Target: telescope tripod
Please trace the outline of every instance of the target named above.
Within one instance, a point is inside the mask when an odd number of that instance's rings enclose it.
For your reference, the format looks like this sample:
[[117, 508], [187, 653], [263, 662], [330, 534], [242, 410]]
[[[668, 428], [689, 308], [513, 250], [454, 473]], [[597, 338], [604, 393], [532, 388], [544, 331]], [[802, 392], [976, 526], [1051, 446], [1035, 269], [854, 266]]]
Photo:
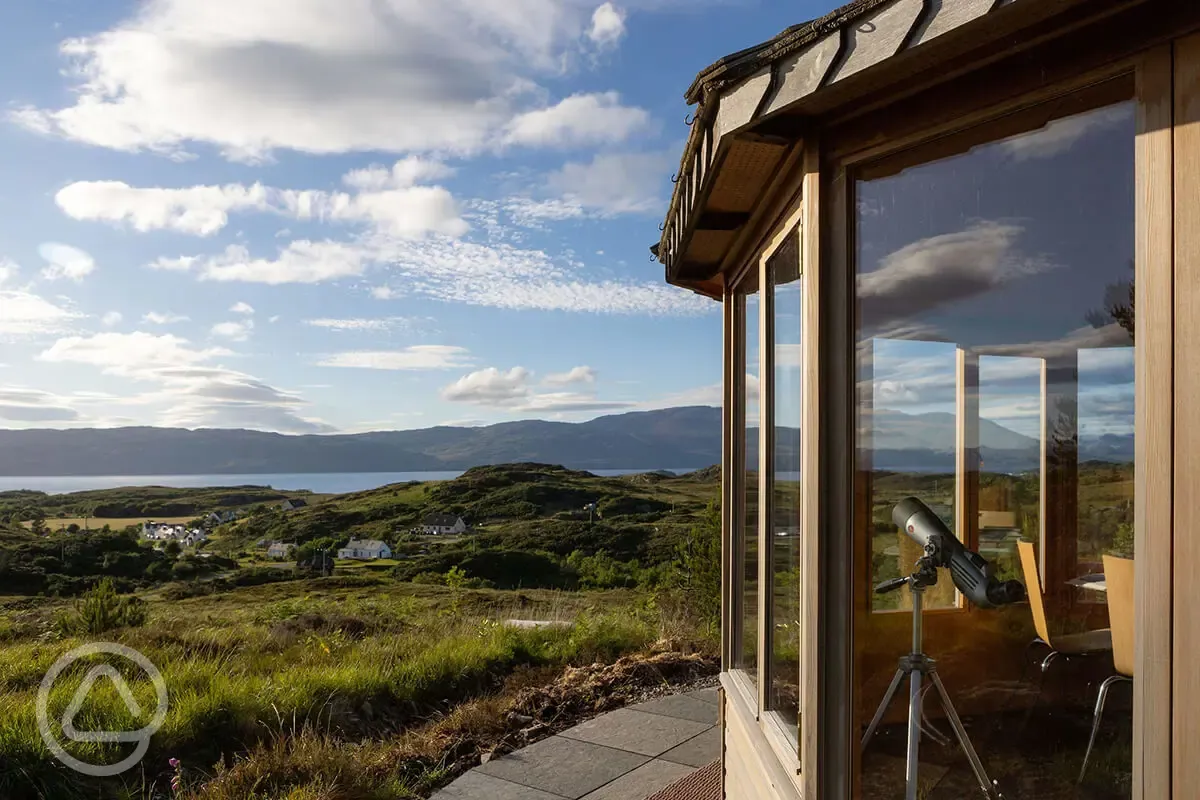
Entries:
[[912, 651], [901, 658], [893, 679], [863, 737], [861, 745], [865, 749], [894, 698], [904, 678], [910, 677], [908, 726], [907, 735], [906, 800], [918, 800], [918, 750], [922, 729], [924, 691], [922, 687], [922, 679], [927, 676], [939, 695], [954, 733], [970, 764], [981, 789], [989, 800], [1004, 800], [996, 784], [989, 779], [946, 690], [937, 672], [935, 661], [922, 652], [922, 630], [923, 594], [926, 586], [936, 583], [936, 567], [924, 558], [918, 562], [918, 570], [911, 576], [888, 581], [875, 588], [880, 593], [895, 590], [906, 584], [910, 586], [913, 605], [913, 626]]

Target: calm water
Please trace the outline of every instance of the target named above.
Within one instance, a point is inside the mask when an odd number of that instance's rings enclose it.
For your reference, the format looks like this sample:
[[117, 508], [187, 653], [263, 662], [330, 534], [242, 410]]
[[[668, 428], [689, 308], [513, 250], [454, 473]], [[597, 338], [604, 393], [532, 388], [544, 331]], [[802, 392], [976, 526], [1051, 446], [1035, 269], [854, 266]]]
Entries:
[[[458, 477], [463, 471], [442, 471], [438, 472], [348, 473], [258, 474], [118, 476], [80, 476], [0, 477], [0, 491], [24, 489], [41, 491], [54, 494], [115, 488], [129, 486], [166, 486], [180, 488], [251, 485], [271, 487], [278, 490], [310, 490], [317, 493], [342, 493], [366, 490], [393, 483], [412, 481], [447, 480]], [[652, 471], [644, 469], [632, 470], [588, 470], [594, 474], [602, 476], [614, 476]], [[693, 471], [697, 468], [666, 468], [678, 474]]]

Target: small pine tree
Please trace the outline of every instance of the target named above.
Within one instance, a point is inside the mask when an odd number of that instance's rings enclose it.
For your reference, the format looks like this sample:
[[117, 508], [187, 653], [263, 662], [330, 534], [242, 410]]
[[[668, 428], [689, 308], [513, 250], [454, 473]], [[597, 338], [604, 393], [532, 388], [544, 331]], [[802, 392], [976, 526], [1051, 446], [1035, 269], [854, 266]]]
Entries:
[[119, 595], [112, 578], [105, 578], [75, 603], [73, 612], [60, 618], [57, 623], [60, 631], [69, 634], [98, 634], [122, 627], [137, 627], [144, 624], [148, 616], [144, 601], [134, 596], [123, 597]]
[[675, 568], [679, 586], [686, 591], [691, 606], [698, 619], [711, 628], [719, 627], [720, 621], [721, 586], [721, 523], [719, 507], [715, 501], [709, 503], [699, 522], [691, 528], [676, 548]]

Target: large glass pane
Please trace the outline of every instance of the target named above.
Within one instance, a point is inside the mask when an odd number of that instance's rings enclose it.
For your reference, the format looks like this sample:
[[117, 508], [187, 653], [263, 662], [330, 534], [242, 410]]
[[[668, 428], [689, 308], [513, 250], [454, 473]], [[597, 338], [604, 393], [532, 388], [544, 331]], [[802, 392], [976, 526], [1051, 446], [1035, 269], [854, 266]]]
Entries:
[[742, 289], [745, 293], [745, 324], [744, 333], [746, 368], [744, 403], [745, 413], [745, 465], [743, 487], [741, 619], [740, 625], [741, 653], [737, 666], [746, 672], [752, 681], [757, 682], [758, 654], [758, 604], [759, 566], [758, 561], [759, 503], [759, 417], [760, 413], [759, 374], [760, 297], [758, 288], [759, 274], [753, 269]]
[[797, 235], [792, 235], [767, 262], [767, 279], [773, 295], [774, 371], [773, 402], [774, 424], [774, 459], [772, 481], [772, 615], [771, 708], [788, 731], [796, 737], [799, 719], [801, 618], [800, 608], [801, 528], [801, 426], [803, 377], [802, 338], [802, 289]]
[[[921, 550], [890, 518], [894, 504], [908, 494], [924, 500], [962, 542], [985, 557], [998, 578], [1019, 580], [1042, 601], [985, 608], [969, 605], [945, 568], [927, 592], [924, 639], [986, 770], [1008, 798], [1129, 797], [1131, 779], [1131, 691], [1124, 681], [1113, 686], [1082, 784], [1077, 785], [1089, 739], [1099, 683], [1116, 672], [1106, 629], [1132, 619], [1132, 596], [1118, 574], [1132, 564], [1134, 441], [1133, 257], [1134, 251], [1134, 106], [1130, 101], [1070, 115], [1064, 110], [1041, 129], [988, 142], [982, 130], [939, 142], [943, 156], [909, 154], [865, 167], [855, 182], [858, 393], [855, 510], [861, 613], [855, 615], [856, 671], [863, 728], [876, 710], [912, 638], [911, 591], [872, 595], [873, 583], [909, 573]], [[892, 797], [904, 794], [907, 698], [901, 691], [862, 758], [862, 797]], [[921, 744], [921, 796], [935, 799], [980, 796], [975, 777], [952, 736], [945, 747], [926, 735]], [[933, 726], [951, 733], [935, 693], [924, 704]], [[1054, 648], [1073, 657], [1053, 659], [1045, 674], [1038, 666]]]

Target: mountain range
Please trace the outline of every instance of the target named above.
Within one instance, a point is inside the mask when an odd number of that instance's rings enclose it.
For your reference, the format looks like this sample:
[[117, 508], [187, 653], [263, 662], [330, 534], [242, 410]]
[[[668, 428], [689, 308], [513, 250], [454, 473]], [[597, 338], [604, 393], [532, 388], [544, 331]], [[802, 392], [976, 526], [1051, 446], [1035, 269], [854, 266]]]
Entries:
[[[416, 430], [327, 435], [287, 435], [250, 430], [153, 428], [0, 430], [0, 476], [151, 475], [454, 471], [480, 465], [515, 462], [554, 463], [577, 469], [626, 469], [699, 468], [721, 461], [720, 408], [692, 406], [605, 416], [581, 423], [518, 421], [471, 428], [442, 426]], [[936, 413], [915, 415], [879, 410], [874, 413], [874, 468], [916, 471], [949, 471], [953, 470], [954, 416]], [[987, 420], [981, 422], [981, 449], [988, 471], [1020, 471], [1038, 466], [1038, 441]], [[1080, 458], [1119, 462], [1133, 460], [1133, 436], [1109, 436], [1082, 444]], [[799, 431], [781, 427], [777, 429], [777, 469], [787, 471], [799, 463]], [[750, 458], [756, 453], [757, 431], [748, 430]]]

